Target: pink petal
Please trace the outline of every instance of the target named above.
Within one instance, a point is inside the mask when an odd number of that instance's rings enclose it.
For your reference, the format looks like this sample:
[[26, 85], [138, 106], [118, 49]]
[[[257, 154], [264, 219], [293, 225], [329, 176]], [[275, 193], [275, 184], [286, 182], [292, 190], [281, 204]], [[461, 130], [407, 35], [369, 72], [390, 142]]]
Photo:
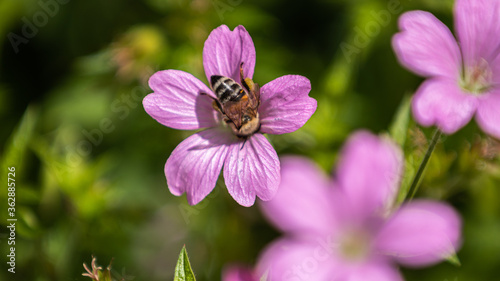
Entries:
[[471, 94], [463, 93], [455, 81], [447, 79], [436, 79], [428, 79], [420, 86], [415, 95], [412, 102], [412, 108], [413, 114], [417, 122], [424, 126], [428, 126], [435, 125], [445, 133], [452, 134], [467, 124], [471, 119], [477, 107], [477, 98]]
[[256, 194], [261, 199], [265, 201], [269, 200], [276, 194], [280, 181], [280, 163], [276, 152], [267, 139], [261, 134], [256, 133], [252, 136], [244, 143], [241, 141], [234, 143], [229, 147], [228, 155], [224, 165], [224, 179], [229, 192], [234, 199], [242, 206], [253, 206]]
[[460, 50], [452, 34], [448, 28], [432, 14], [422, 11], [413, 11], [403, 14], [399, 19], [399, 27], [402, 31], [395, 35], [392, 40], [393, 48], [399, 60], [405, 67], [422, 76], [445, 76], [454, 79], [458, 79], [460, 74], [461, 64]]
[[500, 2], [489, 0], [457, 0], [455, 3], [455, 27], [459, 37], [463, 55], [466, 66], [471, 66], [476, 63], [479, 59], [484, 59], [488, 62], [492, 61], [497, 57], [500, 50]]
[[480, 97], [477, 112], [476, 118], [477, 122], [482, 129], [487, 133], [499, 139], [500, 139], [500, 89], [495, 91], [487, 94], [486, 93], [484, 97]]
[[332, 190], [328, 179], [318, 166], [305, 158], [289, 156], [281, 158], [281, 180], [280, 187], [275, 197], [271, 200], [260, 204], [264, 214], [273, 224], [283, 231], [301, 234], [327, 233], [332, 228], [332, 218], [334, 211], [332, 197]]
[[317, 106], [316, 100], [308, 96], [311, 89], [310, 81], [305, 77], [298, 75], [287, 75], [278, 78], [264, 85], [261, 89], [261, 104], [259, 109], [261, 121], [261, 130], [263, 133], [276, 134], [280, 134], [292, 132], [303, 126], [309, 119], [315, 111]]
[[243, 26], [237, 26], [232, 32], [226, 25], [222, 25], [212, 31], [205, 43], [203, 51], [203, 61], [205, 72], [209, 82], [212, 75], [220, 75], [232, 78], [236, 81], [240, 82], [240, 64], [244, 62], [243, 67], [245, 78], [252, 78], [254, 72], [256, 56], [255, 49], [252, 39], [249, 34]]
[[352, 266], [346, 266], [342, 267], [342, 272], [337, 280], [342, 281], [402, 281], [404, 280], [400, 274], [397, 269], [392, 266], [385, 261], [369, 261], [364, 263]]
[[343, 149], [337, 166], [336, 179], [348, 202], [343, 203], [349, 205], [352, 213], [346, 215], [362, 218], [374, 215], [374, 212], [383, 212], [392, 204], [398, 189], [402, 173], [403, 159], [401, 150], [393, 143], [388, 139], [384, 139], [365, 131], [358, 131], [351, 136]]
[[219, 128], [214, 128], [199, 132], [187, 138], [176, 147], [168, 159], [165, 166], [165, 172], [168, 186], [172, 194], [179, 196], [186, 192], [189, 204], [194, 205], [198, 203], [210, 193], [214, 188], [231, 143], [232, 135], [228, 132], [224, 131]]
[[491, 61], [488, 66], [490, 67], [492, 77], [491, 78], [491, 84], [495, 86], [493, 87], [498, 87], [499, 84], [500, 86], [500, 56], [497, 56], [495, 60]]
[[337, 280], [334, 278], [339, 274], [335, 271], [338, 269], [329, 253], [329, 249], [324, 248], [320, 243], [305, 241], [301, 241], [289, 239], [281, 239], [267, 247], [260, 258], [257, 267], [257, 272], [261, 275], [267, 272], [269, 280], [278, 281], [306, 280], [323, 281]]
[[438, 262], [456, 251], [459, 243], [461, 227], [461, 221], [459, 216], [455, 210], [445, 203], [420, 200], [412, 202], [402, 206], [398, 212], [385, 224], [381, 230], [375, 243], [378, 250], [383, 254], [391, 256], [401, 263], [413, 266], [422, 266]]
[[254, 271], [249, 268], [242, 266], [238, 266], [234, 265], [224, 269], [224, 270], [222, 274], [222, 281], [257, 281], [260, 279], [255, 276], [254, 276], [253, 272]]
[[201, 95], [202, 92], [214, 97], [211, 90], [199, 80], [190, 74], [182, 71], [174, 70], [166, 70], [157, 72], [150, 78], [149, 83], [154, 92], [146, 96], [143, 101], [143, 105], [146, 112], [160, 123], [171, 128], [187, 130], [194, 130], [202, 128], [212, 127], [217, 124], [217, 117], [216, 112], [212, 107], [212, 99], [208, 96]]

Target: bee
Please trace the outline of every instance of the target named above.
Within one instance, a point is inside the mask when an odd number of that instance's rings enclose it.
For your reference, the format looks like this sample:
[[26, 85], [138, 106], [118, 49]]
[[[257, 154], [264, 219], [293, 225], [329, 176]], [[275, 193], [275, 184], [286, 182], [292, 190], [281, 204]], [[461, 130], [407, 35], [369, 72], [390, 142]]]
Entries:
[[210, 81], [211, 87], [217, 98], [213, 102], [213, 108], [222, 114], [223, 119], [237, 137], [245, 138], [249, 137], [260, 129], [260, 121], [258, 112], [258, 108], [260, 104], [260, 86], [249, 78], [244, 78], [243, 69], [242, 70], [243, 62], [240, 65], [240, 75], [241, 85], [229, 77], [218, 75], [211, 76]]

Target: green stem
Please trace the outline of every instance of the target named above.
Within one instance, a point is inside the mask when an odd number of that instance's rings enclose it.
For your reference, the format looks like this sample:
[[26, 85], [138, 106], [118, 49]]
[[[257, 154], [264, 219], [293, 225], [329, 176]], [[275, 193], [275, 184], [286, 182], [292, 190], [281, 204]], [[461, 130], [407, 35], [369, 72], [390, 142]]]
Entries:
[[428, 148], [413, 180], [409, 190], [408, 194], [412, 193], [408, 200], [411, 201], [416, 193], [418, 189], [420, 181], [421, 178], [429, 160], [434, 150], [436, 145], [442, 134], [440, 130], [436, 128]]

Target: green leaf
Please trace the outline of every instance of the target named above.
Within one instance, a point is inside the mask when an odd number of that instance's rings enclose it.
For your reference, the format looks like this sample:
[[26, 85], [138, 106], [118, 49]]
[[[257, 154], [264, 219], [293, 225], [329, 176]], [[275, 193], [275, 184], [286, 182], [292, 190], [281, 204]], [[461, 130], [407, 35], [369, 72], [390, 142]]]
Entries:
[[21, 169], [22, 161], [26, 152], [28, 149], [28, 145], [34, 133], [36, 124], [38, 117], [38, 110], [34, 107], [30, 105], [25, 112], [19, 124], [14, 131], [10, 137], [8, 142], [6, 145], [2, 163], [3, 171], [5, 171], [8, 166], [15, 166], [17, 171]]
[[[405, 150], [405, 146], [409, 128], [410, 124], [411, 95], [405, 95], [403, 98], [389, 127], [389, 135], [401, 148]], [[415, 163], [414, 155], [412, 155], [411, 151], [405, 151], [405, 155], [404, 176], [402, 179], [401, 185], [396, 201], [396, 205], [401, 204], [405, 199], [409, 190], [413, 178], [415, 174], [418, 167], [418, 163]]]
[[184, 245], [180, 253], [175, 270], [175, 272], [174, 281], [194, 281], [196, 280], [190, 264], [186, 249]]
[[446, 260], [453, 265], [458, 266], [456, 267], [461, 266], [461, 263], [457, 255], [455, 254], [457, 253], [454, 253], [450, 255], [451, 256], [446, 257]]
[[389, 133], [393, 140], [402, 147], [404, 147], [406, 140], [410, 118], [411, 96], [406, 94], [403, 99], [399, 106], [392, 122], [389, 128]]
[[419, 165], [418, 158], [416, 161], [414, 155], [410, 154], [405, 156], [404, 175], [401, 182], [399, 192], [397, 196], [396, 202], [396, 206], [398, 206], [403, 203], [403, 202], [406, 198], [410, 189], [413, 178], [415, 175]]

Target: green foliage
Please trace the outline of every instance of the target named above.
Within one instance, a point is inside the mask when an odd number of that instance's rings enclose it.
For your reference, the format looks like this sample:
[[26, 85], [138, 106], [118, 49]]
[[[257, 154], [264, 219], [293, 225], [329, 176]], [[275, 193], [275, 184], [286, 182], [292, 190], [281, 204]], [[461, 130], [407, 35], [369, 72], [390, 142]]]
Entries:
[[179, 255], [177, 263], [175, 269], [174, 281], [194, 281], [196, 280], [192, 269], [189, 260], [185, 246], [184, 245]]

